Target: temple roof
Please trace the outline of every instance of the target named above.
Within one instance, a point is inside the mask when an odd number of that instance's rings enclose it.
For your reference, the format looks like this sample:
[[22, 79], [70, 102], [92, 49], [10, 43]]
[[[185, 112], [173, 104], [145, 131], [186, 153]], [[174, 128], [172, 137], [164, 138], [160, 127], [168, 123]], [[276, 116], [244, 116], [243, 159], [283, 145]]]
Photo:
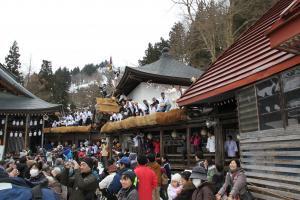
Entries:
[[32, 113], [37, 112], [52, 112], [57, 111], [61, 109], [61, 105], [57, 104], [52, 104], [45, 101], [39, 98], [33, 94], [16, 81], [14, 75], [7, 71], [0, 63], [0, 85], [5, 88], [5, 91], [0, 91], [0, 112], [10, 113], [21, 112], [28, 112]]
[[164, 49], [162, 54], [159, 60], [149, 64], [139, 67], [134, 68], [130, 67], [126, 67], [123, 75], [117, 87], [117, 94], [123, 93], [126, 95], [130, 93], [139, 83], [144, 82], [148, 82], [166, 84], [175, 85], [188, 86], [192, 83], [191, 79], [199, 76], [204, 72], [198, 69], [187, 65], [182, 62], [177, 61], [173, 56], [169, 55], [168, 50]]

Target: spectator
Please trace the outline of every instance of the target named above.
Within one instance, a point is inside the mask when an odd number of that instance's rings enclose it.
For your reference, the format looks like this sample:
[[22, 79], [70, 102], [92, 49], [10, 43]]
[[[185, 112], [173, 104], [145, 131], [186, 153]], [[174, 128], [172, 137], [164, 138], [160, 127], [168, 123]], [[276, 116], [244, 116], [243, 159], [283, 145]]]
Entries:
[[127, 171], [123, 173], [120, 181], [121, 181], [122, 188], [119, 192], [117, 196], [118, 200], [137, 200], [139, 199], [137, 190], [136, 189], [137, 180], [136, 176], [134, 172], [130, 170]]
[[133, 171], [136, 167], [137, 165], [137, 154], [135, 153], [130, 153], [129, 156], [130, 163], [130, 167]]
[[116, 198], [116, 196], [120, 190], [122, 186], [120, 182], [121, 176], [122, 174], [128, 170], [129, 170], [130, 166], [130, 161], [128, 157], [123, 157], [117, 162], [119, 165], [119, 171], [117, 171], [117, 172], [108, 188], [109, 195], [113, 196], [112, 197], [112, 198]]
[[[243, 169], [240, 168], [240, 162], [237, 160], [231, 160], [230, 164], [229, 165], [230, 170], [227, 174], [225, 180], [225, 182], [222, 187], [218, 192], [216, 196], [217, 200], [223, 199], [232, 200], [237, 200], [242, 199], [244, 200], [253, 199], [252, 195], [251, 194], [247, 189], [246, 175], [244, 173]], [[232, 185], [231, 186], [231, 187], [228, 186]]]
[[116, 174], [117, 170], [117, 166], [113, 164], [109, 166], [107, 170], [109, 174], [109, 175], [104, 178], [99, 184], [99, 186], [100, 190], [105, 189], [107, 189], [113, 180], [113, 179]]
[[227, 138], [226, 142], [225, 140], [225, 146], [224, 144], [225, 151], [227, 154], [228, 158], [232, 158], [236, 157], [236, 153], [238, 152], [237, 144], [236, 143], [233, 139], [231, 135], [230, 134]]
[[180, 185], [181, 175], [177, 173], [173, 175], [172, 176], [171, 181], [168, 187], [167, 192], [169, 200], [174, 200], [180, 192], [182, 188]]
[[206, 148], [207, 149], [209, 153], [215, 153], [215, 137], [213, 133], [209, 132], [208, 131], [208, 136]]
[[161, 98], [159, 99], [159, 103], [158, 112], [168, 112], [171, 108], [171, 104], [169, 100], [169, 98], [168, 100], [165, 96], [165, 94], [163, 91], [161, 94]]
[[201, 162], [202, 164], [201, 158], [202, 160], [203, 156], [202, 152], [199, 151], [195, 153], [196, 166], [200, 166]]
[[207, 157], [206, 162], [207, 160], [207, 176], [208, 182], [212, 182], [213, 175], [216, 173], [216, 168], [213, 162], [212, 163], [212, 159], [211, 157]]
[[184, 200], [191, 199], [192, 196], [195, 189], [196, 189], [192, 182], [193, 181], [190, 181], [191, 172], [187, 171], [185, 171], [181, 173], [181, 179], [182, 189], [175, 199], [176, 200]]
[[190, 179], [192, 179], [192, 181], [196, 189], [193, 193], [192, 198], [192, 200], [214, 200], [214, 193], [213, 195], [214, 188], [212, 184], [213, 183], [207, 182], [207, 178], [206, 171], [203, 167], [194, 167], [191, 174]]
[[65, 185], [70, 187], [71, 191], [69, 192], [70, 196], [69, 195], [69, 200], [83, 200], [81, 199], [90, 200], [94, 200], [96, 199], [95, 194], [96, 188], [98, 187], [96, 178], [93, 174], [92, 176], [93, 160], [90, 158], [86, 157], [80, 162], [80, 166], [76, 161], [72, 161], [72, 162], [75, 174], [73, 176], [69, 177], [69, 175], [70, 165], [66, 165], [64, 172], [61, 175], [59, 179], [61, 183]]
[[156, 188], [154, 189], [153, 194], [153, 200], [158, 200], [160, 199], [160, 195], [158, 194], [160, 194], [161, 178], [161, 172], [160, 165], [157, 163], [155, 159], [155, 155], [153, 154], [149, 154], [148, 157], [149, 163], [146, 165], [155, 172], [157, 178], [157, 182], [158, 184]]
[[40, 185], [42, 187], [47, 187], [48, 185], [48, 181], [46, 177], [45, 176], [42, 171], [43, 163], [41, 162], [35, 162], [31, 167], [29, 173], [30, 171], [30, 178], [28, 180], [33, 186]]
[[146, 200], [152, 200], [152, 193], [157, 187], [157, 179], [156, 175], [153, 170], [149, 169], [151, 168], [146, 167], [147, 162], [147, 157], [144, 155], [139, 155], [137, 161], [138, 161], [138, 165], [134, 171], [138, 178], [139, 182], [138, 189], [139, 199]]
[[169, 162], [169, 160], [167, 156], [164, 156], [160, 159], [162, 159], [162, 163], [167, 175], [168, 179], [171, 180], [171, 166]]
[[224, 167], [221, 165], [216, 165], [216, 172], [213, 176], [212, 179], [212, 183], [215, 187], [215, 189], [214, 194], [215, 194], [220, 190], [223, 185], [225, 181]]

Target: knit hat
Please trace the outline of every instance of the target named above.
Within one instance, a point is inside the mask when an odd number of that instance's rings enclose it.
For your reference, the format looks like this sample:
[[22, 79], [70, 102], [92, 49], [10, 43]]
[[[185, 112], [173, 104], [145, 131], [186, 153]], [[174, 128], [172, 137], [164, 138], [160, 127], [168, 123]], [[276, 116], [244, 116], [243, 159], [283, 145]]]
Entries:
[[135, 174], [132, 170], [128, 170], [124, 172], [123, 171], [122, 176], [128, 177], [131, 181], [134, 186], [138, 185], [137, 184], [137, 178]]
[[86, 157], [84, 158], [83, 158], [81, 162], [85, 162], [92, 170], [93, 168], [93, 159], [89, 158], [90, 157]]
[[171, 181], [174, 181], [179, 182], [181, 179], [181, 175], [178, 173], [177, 173], [173, 175], [172, 174]]
[[117, 166], [113, 164], [109, 166], [107, 170], [109, 173], [116, 172], [117, 170]]
[[192, 171], [192, 175], [191, 173], [190, 179], [196, 179], [207, 180], [207, 174], [206, 170], [202, 167], [201, 166], [197, 166], [193, 168]]

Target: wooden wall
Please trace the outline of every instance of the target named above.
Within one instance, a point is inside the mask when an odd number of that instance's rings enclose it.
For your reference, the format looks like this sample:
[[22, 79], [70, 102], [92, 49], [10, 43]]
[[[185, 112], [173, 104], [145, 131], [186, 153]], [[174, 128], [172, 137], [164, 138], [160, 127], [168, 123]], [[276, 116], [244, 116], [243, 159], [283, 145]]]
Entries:
[[273, 129], [262, 131], [258, 131], [245, 133], [241, 133], [240, 142], [242, 167], [245, 169], [249, 188], [257, 199], [283, 200], [300, 199], [300, 125], [293, 127], [289, 127], [285, 129]]

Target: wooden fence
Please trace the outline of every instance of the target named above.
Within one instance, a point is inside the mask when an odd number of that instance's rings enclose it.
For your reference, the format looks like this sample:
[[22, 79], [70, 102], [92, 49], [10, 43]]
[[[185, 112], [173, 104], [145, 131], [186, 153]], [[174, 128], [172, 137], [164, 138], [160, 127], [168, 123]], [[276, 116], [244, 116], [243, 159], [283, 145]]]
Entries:
[[241, 133], [240, 144], [242, 166], [245, 170], [247, 177], [248, 186], [256, 198], [260, 199], [281, 200], [291, 200], [300, 199], [300, 127], [296, 125], [296, 127], [284, 129], [274, 129], [263, 131], [250, 132], [246, 133]]

